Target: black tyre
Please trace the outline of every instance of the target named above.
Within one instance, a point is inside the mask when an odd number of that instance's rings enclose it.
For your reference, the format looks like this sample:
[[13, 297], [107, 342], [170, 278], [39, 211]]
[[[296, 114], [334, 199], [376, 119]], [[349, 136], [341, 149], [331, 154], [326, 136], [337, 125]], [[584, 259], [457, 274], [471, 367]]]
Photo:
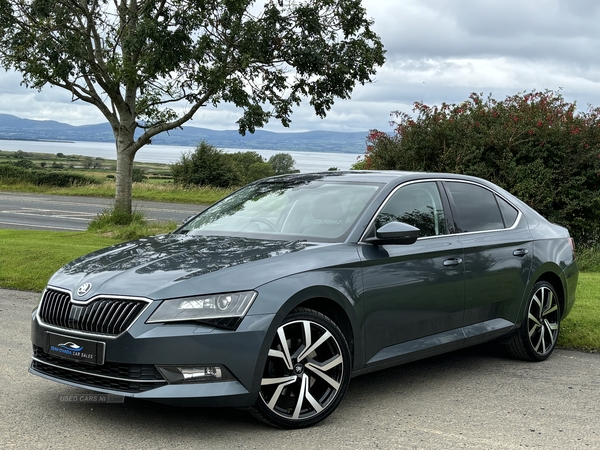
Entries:
[[555, 290], [552, 285], [544, 281], [535, 283], [527, 304], [526, 315], [520, 328], [508, 343], [508, 350], [515, 358], [531, 361], [542, 361], [548, 358], [556, 346], [559, 334], [561, 313], [559, 300]]
[[351, 367], [351, 359], [347, 342], [343, 334], [334, 322], [319, 312], [303, 308], [295, 308], [285, 319], [279, 328], [270, 348], [263, 373], [259, 397], [252, 414], [271, 425], [287, 428], [299, 428], [313, 425], [323, 420], [331, 414], [340, 403], [348, 387]]

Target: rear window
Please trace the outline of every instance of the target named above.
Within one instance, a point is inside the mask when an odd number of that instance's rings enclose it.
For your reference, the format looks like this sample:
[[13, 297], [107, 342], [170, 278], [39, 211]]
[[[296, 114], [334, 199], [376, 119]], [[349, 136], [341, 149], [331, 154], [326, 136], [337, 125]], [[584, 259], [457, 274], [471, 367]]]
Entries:
[[506, 228], [497, 200], [498, 197], [492, 192], [480, 186], [474, 184], [457, 182], [445, 182], [445, 186], [453, 200], [457, 224], [459, 228], [458, 232], [472, 232], [494, 230]]

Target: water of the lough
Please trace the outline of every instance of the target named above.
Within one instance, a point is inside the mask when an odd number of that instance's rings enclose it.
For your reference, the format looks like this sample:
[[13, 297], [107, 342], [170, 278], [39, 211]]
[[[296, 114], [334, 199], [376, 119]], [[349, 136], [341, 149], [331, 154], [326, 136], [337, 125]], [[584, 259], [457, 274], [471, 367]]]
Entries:
[[[8, 140], [0, 140], [0, 150], [11, 151], [21, 150], [26, 152], [43, 153], [88, 156], [116, 160], [116, 153], [114, 143], [96, 142], [86, 142], [82, 141], [74, 142], [30, 141]], [[303, 173], [325, 171], [333, 167], [343, 170], [348, 170], [352, 164], [362, 155], [346, 153], [330, 153], [299, 151], [244, 149], [222, 149], [226, 152], [254, 151], [267, 159], [278, 153], [289, 153], [296, 161], [295, 168]], [[144, 147], [137, 154], [135, 160], [141, 162], [149, 162], [171, 164], [178, 161], [182, 153], [194, 149], [191, 147], [179, 146], [157, 145], [152, 144]]]

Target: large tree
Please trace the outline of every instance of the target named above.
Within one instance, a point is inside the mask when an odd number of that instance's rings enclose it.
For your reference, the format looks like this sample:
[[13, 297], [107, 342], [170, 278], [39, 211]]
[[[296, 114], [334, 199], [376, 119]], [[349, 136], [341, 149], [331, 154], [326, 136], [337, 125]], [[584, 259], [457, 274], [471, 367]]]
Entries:
[[68, 90], [74, 100], [80, 100], [96, 106], [111, 125], [116, 141], [117, 163], [115, 208], [131, 213], [131, 186], [133, 163], [136, 153], [157, 134], [182, 126], [204, 105], [227, 102], [241, 108], [242, 114], [237, 122], [240, 133], [253, 132], [273, 118], [289, 127], [292, 109], [307, 97], [317, 116], [324, 117], [336, 98], [348, 99], [356, 83], [367, 83], [384, 60], [384, 51], [380, 39], [371, 29], [372, 24], [359, 0], [265, 0], [264, 6], [250, 0], [0, 0], [0, 62], [5, 68], [20, 71], [26, 86], [38, 89], [51, 85]]

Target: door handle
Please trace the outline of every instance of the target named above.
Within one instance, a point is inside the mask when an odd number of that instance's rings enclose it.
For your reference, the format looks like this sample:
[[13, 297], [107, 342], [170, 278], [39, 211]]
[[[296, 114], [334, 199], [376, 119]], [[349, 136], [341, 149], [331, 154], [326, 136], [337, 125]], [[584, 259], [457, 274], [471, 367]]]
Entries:
[[462, 259], [460, 258], [451, 258], [453, 259], [448, 259], [443, 262], [443, 265], [448, 267], [449, 266], [454, 266], [458, 265], [462, 263]]
[[514, 251], [513, 254], [515, 256], [521, 257], [526, 255], [528, 254], [528, 250], [526, 249], [518, 249]]

